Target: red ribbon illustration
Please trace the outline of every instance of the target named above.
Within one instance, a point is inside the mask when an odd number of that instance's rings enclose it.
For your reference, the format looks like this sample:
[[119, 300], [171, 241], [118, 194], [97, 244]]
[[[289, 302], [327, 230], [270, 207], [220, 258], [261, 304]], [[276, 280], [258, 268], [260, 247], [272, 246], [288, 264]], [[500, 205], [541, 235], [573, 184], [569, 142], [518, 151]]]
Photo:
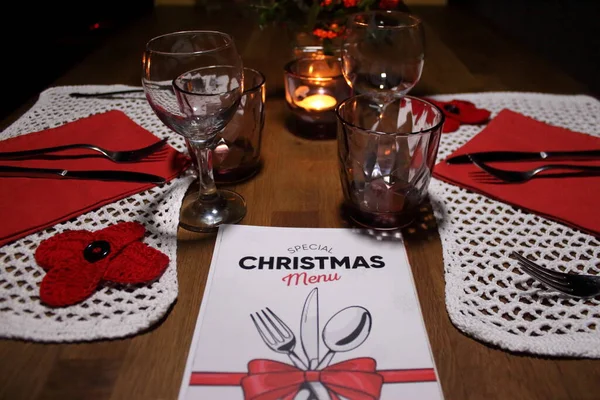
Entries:
[[436, 381], [435, 372], [432, 368], [422, 369], [377, 371], [375, 359], [369, 358], [356, 358], [331, 365], [320, 371], [303, 371], [291, 365], [267, 359], [258, 359], [248, 362], [248, 374], [238, 373], [213, 373], [193, 372], [190, 381], [190, 385], [241, 385], [244, 392], [244, 400], [274, 400], [279, 399], [292, 400], [304, 384], [308, 382], [320, 382], [327, 388], [332, 399], [339, 400], [339, 395], [355, 400], [371, 400], [379, 398], [383, 383], [422, 382]]
[[383, 382], [383, 378], [375, 372], [376, 362], [371, 358], [358, 358], [331, 365], [320, 371], [303, 371], [293, 366], [275, 361], [260, 359], [249, 362], [249, 375], [241, 381], [246, 400], [262, 400], [293, 399], [303, 384], [307, 382], [321, 382], [327, 388], [332, 399], [337, 400], [339, 395], [358, 400], [370, 400], [379, 398], [380, 393]]

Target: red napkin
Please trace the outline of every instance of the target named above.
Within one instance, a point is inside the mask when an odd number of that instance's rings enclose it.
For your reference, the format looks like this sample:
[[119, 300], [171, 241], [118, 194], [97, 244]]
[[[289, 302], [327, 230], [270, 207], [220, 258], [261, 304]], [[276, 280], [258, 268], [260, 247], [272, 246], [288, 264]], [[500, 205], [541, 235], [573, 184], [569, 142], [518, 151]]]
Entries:
[[[0, 175], [0, 246], [35, 232], [65, 221], [89, 211], [139, 192], [155, 187], [155, 184], [48, 178], [4, 177]], [[88, 117], [61, 126], [8, 139], [0, 142], [0, 152], [15, 151], [77, 143], [92, 143], [111, 150], [125, 150], [143, 147], [156, 142], [159, 138], [135, 123], [121, 111], [114, 110]], [[168, 151], [165, 159], [157, 162], [149, 162], [118, 164], [102, 157], [45, 160], [37, 159], [16, 161], [0, 160], [0, 164], [29, 167], [60, 168], [75, 170], [121, 170], [143, 172], [161, 176], [168, 180], [174, 179], [189, 164], [186, 156], [167, 145]], [[89, 154], [99, 154], [90, 150], [71, 150], [60, 153], [72, 155]]]
[[[433, 176], [439, 179], [487, 196], [565, 224], [596, 236], [600, 236], [600, 214], [598, 206], [600, 195], [600, 177], [535, 178], [525, 183], [513, 184], [481, 183], [473, 180], [468, 173], [481, 170], [473, 164], [449, 164], [443, 161], [435, 166]], [[477, 135], [449, 156], [485, 151], [551, 151], [588, 150], [600, 148], [600, 138], [547, 124], [509, 110], [503, 110]], [[549, 163], [562, 163], [600, 166], [600, 160], [559, 160], [546, 161], [508, 162], [489, 162], [491, 166], [503, 169], [524, 171]]]

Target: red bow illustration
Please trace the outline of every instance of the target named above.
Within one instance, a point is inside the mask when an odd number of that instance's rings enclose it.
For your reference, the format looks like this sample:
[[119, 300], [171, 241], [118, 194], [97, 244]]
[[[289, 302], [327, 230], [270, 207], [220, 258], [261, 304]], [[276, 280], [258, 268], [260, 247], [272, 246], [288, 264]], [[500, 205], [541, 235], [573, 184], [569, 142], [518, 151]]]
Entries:
[[320, 382], [327, 388], [332, 399], [339, 400], [339, 395], [356, 400], [371, 400], [379, 398], [384, 378], [376, 372], [376, 361], [371, 358], [356, 358], [331, 365], [320, 371], [303, 371], [291, 365], [266, 359], [251, 360], [248, 365], [248, 376], [240, 380], [246, 400], [274, 400], [279, 399], [292, 400], [305, 382]]
[[488, 110], [477, 108], [475, 104], [471, 102], [462, 100], [454, 100], [447, 102], [435, 100], [427, 98], [426, 100], [437, 106], [443, 111], [446, 118], [443, 128], [444, 133], [454, 132], [459, 128], [461, 124], [481, 124], [487, 122], [491, 114]]
[[142, 242], [145, 232], [144, 226], [135, 222], [122, 222], [94, 232], [83, 230], [69, 230], [51, 237], [41, 242], [36, 251], [35, 258], [38, 264], [48, 271], [40, 284], [40, 300], [48, 305], [56, 307], [72, 305], [85, 299], [94, 293], [102, 280], [125, 284], [141, 283], [156, 279], [168, 267], [169, 259], [166, 255]]

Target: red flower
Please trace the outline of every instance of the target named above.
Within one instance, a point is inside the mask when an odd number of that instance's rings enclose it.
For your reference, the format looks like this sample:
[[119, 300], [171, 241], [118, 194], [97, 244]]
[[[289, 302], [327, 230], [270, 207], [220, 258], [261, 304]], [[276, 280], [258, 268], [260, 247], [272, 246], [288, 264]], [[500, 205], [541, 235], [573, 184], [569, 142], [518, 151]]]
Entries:
[[358, 2], [358, 0], [343, 0], [344, 7], [348, 8], [357, 6]]
[[102, 280], [125, 284], [143, 283], [154, 280], [162, 274], [168, 265], [169, 259], [165, 254], [141, 242], [145, 232], [144, 226], [135, 222], [124, 222], [93, 232], [85, 230], [69, 230], [49, 238], [40, 243], [35, 254], [35, 259], [40, 266], [48, 271], [40, 284], [40, 298], [42, 302], [54, 307], [68, 306], [84, 300], [94, 293]]
[[425, 99], [439, 107], [444, 113], [446, 118], [443, 129], [443, 133], [454, 132], [459, 128], [461, 124], [481, 124], [487, 122], [491, 114], [488, 110], [477, 108], [474, 103], [462, 100], [453, 100], [448, 102], [438, 101], [430, 99]]
[[384, 9], [393, 9], [397, 7], [400, 1], [398, 0], [381, 0], [379, 3], [379, 8]]
[[339, 33], [329, 30], [322, 29], [320, 28], [316, 28], [313, 32], [314, 35], [318, 37], [323, 39], [327, 38], [332, 39], [338, 36], [340, 34]]

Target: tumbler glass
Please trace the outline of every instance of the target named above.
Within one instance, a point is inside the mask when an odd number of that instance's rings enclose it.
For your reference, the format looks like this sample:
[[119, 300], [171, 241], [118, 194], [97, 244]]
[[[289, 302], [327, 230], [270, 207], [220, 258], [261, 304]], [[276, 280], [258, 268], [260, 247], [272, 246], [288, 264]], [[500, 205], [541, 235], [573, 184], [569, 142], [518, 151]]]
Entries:
[[[219, 134], [220, 138], [213, 150], [213, 166], [214, 178], [217, 183], [229, 184], [241, 182], [249, 179], [259, 172], [261, 165], [261, 159], [260, 155], [265, 116], [266, 78], [261, 72], [244, 66], [244, 91], [237, 109], [232, 119]], [[192, 151], [188, 141], [186, 141], [188, 151]]]
[[340, 174], [346, 209], [349, 217], [359, 225], [375, 229], [396, 229], [410, 224], [414, 219], [419, 206], [425, 197], [436, 159], [444, 118], [443, 112], [433, 104], [418, 98], [406, 96], [381, 104], [379, 100], [367, 95], [356, 95], [342, 102], [336, 109], [338, 131], [337, 136]]

